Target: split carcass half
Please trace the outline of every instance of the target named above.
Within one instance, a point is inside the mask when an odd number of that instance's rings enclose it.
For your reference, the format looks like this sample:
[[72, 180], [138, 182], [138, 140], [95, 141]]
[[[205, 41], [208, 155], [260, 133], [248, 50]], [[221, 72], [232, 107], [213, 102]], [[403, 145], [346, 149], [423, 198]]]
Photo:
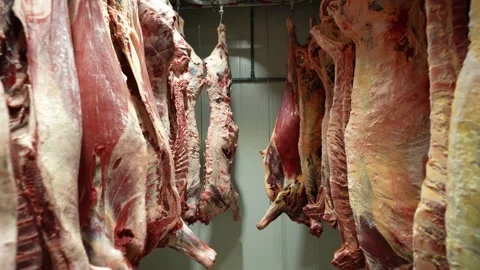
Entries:
[[335, 65], [332, 59], [327, 52], [320, 47], [314, 38], [309, 42], [308, 55], [310, 63], [320, 79], [325, 93], [325, 103], [322, 109], [324, 110], [324, 116], [322, 120], [321, 135], [321, 161], [320, 184], [318, 187], [315, 204], [308, 203], [303, 210], [306, 215], [312, 217], [319, 218], [327, 223], [330, 227], [335, 228], [337, 227], [336, 215], [335, 215], [330, 185], [330, 168], [327, 147], [327, 134], [331, 108], [333, 101], [333, 90], [335, 78]]
[[[447, 208], [445, 216], [446, 230], [446, 250], [450, 269], [476, 269], [480, 263], [480, 235], [478, 231], [480, 227], [480, 212], [478, 207], [480, 203], [480, 165], [479, 161], [480, 145], [480, 113], [478, 103], [480, 95], [480, 2], [473, 0], [470, 4], [470, 10], [469, 35], [470, 43], [466, 57], [457, 80], [452, 108], [451, 120], [448, 149], [448, 178], [446, 187], [447, 195]], [[457, 42], [464, 42], [458, 38]]]
[[210, 124], [207, 133], [205, 149], [205, 181], [204, 190], [200, 197], [199, 210], [199, 220], [206, 224], [217, 216], [229, 210], [233, 211], [233, 216], [235, 220], [239, 220], [239, 196], [234, 188], [231, 177], [232, 166], [236, 151], [239, 129], [235, 123], [230, 105], [232, 100], [230, 95], [232, 79], [231, 70], [229, 64], [228, 51], [226, 41], [226, 25], [220, 24], [217, 29], [218, 38], [218, 42], [215, 48], [210, 55], [203, 61], [206, 69], [205, 86], [209, 98], [210, 108]]
[[2, 147], [0, 150], [0, 227], [2, 228], [4, 235], [0, 243], [0, 259], [3, 263], [4, 269], [9, 270], [17, 269], [16, 265], [17, 243], [17, 234], [18, 236], [17, 221], [18, 214], [17, 207], [17, 192], [14, 179], [13, 166], [11, 157], [10, 142], [9, 115], [6, 96], [1, 81], [0, 83], [0, 143]]
[[[298, 86], [298, 99], [300, 120], [299, 129], [300, 129], [298, 146], [303, 182], [304, 182], [308, 205], [311, 208], [317, 204], [317, 197], [319, 190], [322, 186], [321, 180], [322, 162], [322, 123], [325, 112], [325, 90], [319, 77], [314, 69], [309, 56], [309, 48], [312, 41], [311, 35], [309, 35], [306, 44], [296, 47], [296, 74]], [[323, 231], [322, 218], [322, 214], [313, 213], [313, 215], [307, 214], [314, 211], [304, 211], [305, 215], [310, 219], [310, 234], [320, 237]], [[313, 27], [313, 18], [310, 18], [310, 26]]]
[[189, 223], [194, 223], [198, 217], [198, 203], [200, 196], [200, 156], [199, 158], [200, 144], [195, 115], [195, 104], [203, 87], [204, 66], [202, 61], [195, 53], [193, 49], [185, 40], [183, 34], [183, 20], [178, 16], [177, 27], [177, 33], [174, 38], [177, 49], [172, 64], [170, 65], [169, 84], [170, 105], [175, 109], [168, 110], [175, 116], [172, 122], [176, 121], [175, 125], [171, 125], [171, 140], [173, 140], [173, 149], [175, 169], [175, 181], [182, 205], [182, 218]]
[[[177, 16], [168, 1], [160, 0], [146, 0], [139, 2], [140, 21], [144, 40], [145, 53], [148, 58], [146, 65], [147, 75], [153, 83], [153, 94], [147, 95], [149, 101], [154, 99], [156, 106], [151, 102], [144, 103], [155, 112], [153, 124], [166, 118], [158, 117], [157, 110], [164, 113], [168, 112], [168, 107], [166, 85], [168, 69], [176, 53], [181, 53], [175, 42], [175, 31], [179, 34], [175, 26]], [[166, 245], [174, 249], [181, 251], [194, 258], [206, 267], [211, 269], [216, 257], [216, 253], [199, 239], [184, 223], [180, 218], [181, 213], [180, 200], [174, 181], [175, 173], [173, 156], [169, 146], [168, 136], [162, 130], [162, 125], [156, 124], [154, 128], [159, 131], [156, 136], [163, 138], [159, 142], [159, 158], [162, 171], [160, 175], [160, 187], [159, 191], [152, 201], [152, 205], [156, 203], [160, 211], [151, 215], [152, 220], [158, 220], [162, 216], [172, 215], [172, 209], [177, 209], [176, 216], [181, 221], [180, 225], [163, 227], [169, 223], [160, 222], [152, 224], [151, 228], [158, 236], [159, 241], [156, 245], [162, 246]], [[175, 203], [175, 208], [171, 208], [170, 203]], [[146, 75], [142, 67], [142, 78]], [[165, 36], [165, 33], [171, 33], [171, 36]], [[147, 93], [151, 93], [151, 88]]]
[[[329, 4], [329, 9], [339, 27], [347, 37], [351, 38], [355, 44], [355, 71], [351, 101], [351, 113], [345, 133], [345, 144], [348, 167], [348, 191], [350, 203], [355, 219], [358, 239], [370, 269], [386, 269], [410, 267], [413, 262], [412, 243], [413, 216], [419, 202], [420, 188], [425, 176], [425, 167], [429, 142], [429, 90], [424, 7], [421, 0], [398, 1], [394, 0], [376, 1], [359, 0], [346, 2], [334, 0]], [[336, 209], [337, 214], [341, 211]]]
[[[10, 157], [5, 156], [2, 165], [2, 173], [6, 173], [11, 163], [16, 185], [16, 192], [9, 181], [11, 176], [2, 175], [2, 183], [9, 192], [8, 196], [2, 195], [2, 207], [6, 206], [3, 200], [9, 200], [9, 213], [2, 214], [2, 222], [7, 234], [5, 241], [10, 242], [8, 247], [16, 249], [16, 256], [8, 258], [6, 267], [20, 269], [52, 268], [57, 269], [89, 269], [88, 259], [82, 243], [78, 221], [77, 178], [82, 133], [80, 99], [69, 26], [68, 5], [65, 1], [47, 1], [41, 5], [35, 5], [30, 1], [9, 1], [0, 3], [0, 76], [3, 85], [2, 96], [2, 103], [7, 105], [7, 118], [2, 119], [2, 137], [2, 154], [6, 154], [10, 148]], [[2, 249], [10, 255], [15, 256], [15, 252], [9, 252], [2, 243]], [[8, 226], [14, 221], [17, 227], [13, 231]]]
[[445, 241], [446, 237], [445, 224], [445, 211], [447, 204], [447, 200], [445, 188], [447, 180], [448, 138], [451, 115], [451, 107], [454, 95], [455, 85], [467, 51], [468, 43], [468, 0], [427, 0], [426, 5], [428, 56], [430, 87], [430, 104], [431, 108], [430, 117], [431, 124], [430, 129], [431, 136], [429, 151], [429, 159], [426, 169], [426, 177], [422, 186], [420, 203], [415, 213], [413, 229], [413, 240], [414, 268], [419, 269], [449, 269], [446, 253]]
[[[350, 114], [350, 100], [352, 92], [354, 69], [354, 59], [355, 55], [354, 46], [350, 40], [342, 34], [331, 17], [327, 16], [322, 16], [322, 21], [320, 25], [315, 27], [311, 32], [322, 49], [326, 51], [331, 57], [335, 64], [335, 78], [332, 104], [328, 121], [328, 128], [326, 136], [327, 142], [327, 149], [329, 165], [331, 195], [334, 207], [342, 244], [341, 248], [335, 252], [332, 264], [341, 269], [358, 269], [364, 267], [364, 255], [359, 245], [355, 223], [349, 198], [349, 180], [347, 176], [347, 167], [345, 140], [345, 130], [349, 120]], [[323, 1], [321, 7], [321, 14], [326, 2], [329, 1]], [[326, 216], [326, 222], [330, 218]]]
[[205, 71], [204, 63], [201, 58], [197, 56], [192, 48], [188, 70], [186, 76], [188, 81], [188, 85], [186, 89], [186, 109], [185, 107], [187, 122], [187, 136], [188, 158], [188, 169], [185, 196], [186, 202], [188, 209], [182, 214], [187, 222], [192, 222], [196, 220], [198, 215], [199, 200], [201, 192], [200, 173], [201, 166], [200, 161], [200, 141], [195, 114], [195, 104], [200, 94], [204, 87], [204, 82], [203, 78]]
[[301, 167], [298, 147], [300, 132], [300, 115], [298, 105], [298, 96], [296, 72], [296, 59], [295, 50], [298, 45], [292, 18], [287, 17], [288, 43], [287, 81], [281, 106], [271, 138], [269, 145], [265, 150], [260, 151], [263, 158], [263, 163], [265, 171], [265, 187], [267, 195], [272, 202], [265, 215], [256, 226], [260, 230], [266, 228], [269, 224], [283, 213], [286, 213], [293, 221], [310, 226], [310, 219], [304, 215], [303, 208], [307, 203], [304, 184], [301, 178]]
[[141, 129], [134, 103], [134, 98], [130, 93], [110, 36], [109, 21], [103, 15], [107, 8], [106, 3], [100, 0], [80, 0], [72, 3], [72, 30], [82, 105], [84, 134], [83, 138], [79, 180], [80, 222], [84, 242], [91, 264], [98, 266], [105, 266], [114, 269], [128, 269], [143, 256], [147, 235], [146, 231], [147, 223], [145, 196], [146, 190], [147, 164], [150, 158], [147, 153], [147, 143]]

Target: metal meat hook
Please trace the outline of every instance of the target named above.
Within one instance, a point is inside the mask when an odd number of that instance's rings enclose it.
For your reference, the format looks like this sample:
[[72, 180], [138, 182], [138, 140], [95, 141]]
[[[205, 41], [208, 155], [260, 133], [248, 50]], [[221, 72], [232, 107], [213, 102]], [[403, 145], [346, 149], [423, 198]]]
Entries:
[[223, 6], [224, 5], [221, 5], [219, 11], [220, 16], [220, 20], [219, 24], [222, 24], [224, 11]]

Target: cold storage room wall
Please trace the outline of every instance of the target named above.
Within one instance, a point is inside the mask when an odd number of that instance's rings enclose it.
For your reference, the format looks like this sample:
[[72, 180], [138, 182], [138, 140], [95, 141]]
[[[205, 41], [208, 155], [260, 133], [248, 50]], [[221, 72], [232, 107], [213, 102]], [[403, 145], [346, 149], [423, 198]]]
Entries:
[[[308, 227], [294, 223], [283, 215], [262, 231], [258, 231], [255, 225], [263, 216], [270, 203], [266, 195], [263, 182], [264, 172], [259, 151], [267, 146], [281, 102], [285, 82], [271, 82], [269, 83], [234, 83], [232, 87], [232, 104], [235, 120], [240, 129], [238, 146], [233, 174], [234, 181], [241, 198], [241, 219], [238, 223], [233, 220], [230, 212], [218, 217], [207, 226], [199, 224], [192, 226], [194, 232], [218, 253], [215, 270], [307, 270], [334, 269], [330, 264], [334, 251], [340, 247], [338, 232], [326, 227], [320, 240], [308, 234]], [[293, 15], [287, 5], [255, 8], [255, 62], [255, 76], [260, 77], [284, 77], [286, 73], [287, 37], [285, 18], [291, 14], [296, 22], [299, 43], [303, 43], [307, 37], [309, 15], [318, 18], [318, 0], [313, 3], [305, 2], [296, 5]], [[225, 8], [223, 21], [227, 28], [227, 38], [233, 78], [246, 78], [250, 76], [250, 8]], [[185, 35], [199, 56], [206, 58], [217, 43], [217, 28], [220, 17], [217, 9], [186, 9], [179, 12], [185, 21]], [[199, 270], [203, 268], [185, 255], [166, 248], [157, 250], [143, 260], [140, 269], [145, 270], [156, 269]], [[208, 98], [204, 92], [197, 105], [197, 117], [203, 142], [207, 133], [209, 114]]]

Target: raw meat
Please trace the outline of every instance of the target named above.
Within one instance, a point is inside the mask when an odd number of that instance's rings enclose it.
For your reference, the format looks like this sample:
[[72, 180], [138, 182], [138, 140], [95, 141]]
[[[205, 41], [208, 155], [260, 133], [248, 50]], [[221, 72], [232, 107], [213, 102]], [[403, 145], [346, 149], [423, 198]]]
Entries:
[[[173, 58], [169, 68], [167, 95], [166, 103], [168, 111], [168, 121], [169, 125], [168, 134], [167, 134], [174, 158], [175, 171], [180, 170], [180, 175], [175, 174], [175, 182], [182, 202], [182, 211], [185, 207], [185, 203], [183, 199], [183, 194], [185, 183], [186, 157], [185, 145], [183, 142], [185, 139], [185, 122], [184, 107], [175, 95], [178, 97], [178, 91], [174, 91], [177, 89], [182, 88], [181, 75], [188, 71], [188, 66], [190, 51], [190, 47], [180, 32], [180, 18], [176, 12], [172, 9], [170, 5], [167, 5], [168, 11], [166, 12], [173, 14], [174, 18], [173, 31], [173, 38], [175, 49]], [[180, 109], [177, 115], [177, 108]]]
[[[164, 43], [175, 39], [170, 38], [168, 32], [175, 36], [174, 25], [176, 18], [175, 13], [168, 1], [160, 0], [147, 0], [139, 2], [140, 17], [145, 41], [145, 53], [149, 58], [147, 69], [143, 66], [131, 69], [137, 72], [135, 79], [138, 84], [136, 88], [140, 94], [151, 121], [151, 130], [157, 133], [153, 149], [157, 149], [158, 159], [160, 163], [157, 168], [161, 171], [157, 174], [160, 178], [156, 180], [158, 186], [156, 194], [147, 199], [147, 207], [149, 224], [147, 228], [150, 238], [147, 243], [147, 252], [157, 246], [161, 247], [165, 245], [183, 252], [192, 257], [207, 268], [211, 268], [216, 258], [216, 253], [200, 240], [183, 222], [180, 217], [181, 212], [179, 196], [174, 181], [174, 163], [173, 158], [157, 109], [153, 102], [154, 96], [150, 87], [147, 76], [158, 79], [158, 87], [162, 85], [162, 79], [166, 79], [167, 67], [162, 65], [168, 64], [174, 55], [165, 52], [170, 51], [170, 47]], [[146, 63], [140, 47], [135, 47], [137, 53], [132, 55], [139, 55], [139, 61], [130, 61], [130, 63]], [[157, 94], [156, 98], [165, 98]], [[125, 50], [131, 46], [123, 46]], [[136, 28], [136, 33], [141, 32]], [[182, 53], [174, 50], [174, 53]], [[172, 43], [171, 47], [176, 48]], [[145, 119], [144, 123], [149, 122]]]
[[[480, 95], [480, 2], [473, 0], [470, 4], [470, 11], [469, 34], [470, 42], [469, 49], [457, 80], [452, 108], [452, 112], [448, 148], [448, 178], [446, 187], [447, 193], [447, 208], [445, 217], [446, 229], [446, 249], [450, 269], [477, 269], [480, 262], [479, 254], [480, 250], [480, 215], [479, 211], [480, 199], [480, 166], [479, 162], [480, 146], [480, 115], [478, 103]], [[465, 41], [458, 39], [457, 47]]]
[[103, 14], [107, 8], [101, 0], [81, 0], [71, 3], [71, 14], [73, 38], [82, 104], [84, 134], [83, 138], [79, 180], [80, 221], [84, 243], [89, 255], [90, 263], [97, 266], [105, 266], [115, 269], [129, 269], [131, 263], [140, 259], [143, 254], [147, 235], [146, 231], [147, 221], [145, 197], [146, 191], [147, 169], [146, 164], [153, 158], [147, 154], [147, 143], [142, 132], [134, 105], [135, 97], [131, 96], [114, 49], [108, 26], [108, 17]]
[[312, 39], [309, 45], [308, 51], [309, 49], [308, 55], [310, 63], [320, 79], [322, 83], [325, 94], [324, 116], [322, 121], [321, 134], [321, 147], [322, 151], [321, 158], [321, 180], [320, 185], [318, 188], [316, 202], [315, 204], [307, 204], [304, 208], [304, 212], [310, 216], [318, 216], [330, 226], [333, 228], [337, 228], [337, 223], [330, 191], [330, 172], [327, 148], [327, 138], [328, 124], [330, 117], [330, 110], [333, 100], [333, 90], [335, 71], [335, 66], [331, 57], [327, 54], [325, 50], [321, 49], [315, 39]]
[[445, 187], [447, 179], [448, 136], [450, 123], [451, 107], [457, 77], [462, 65], [468, 46], [468, 0], [426, 0], [428, 56], [430, 83], [430, 103], [431, 109], [430, 118], [431, 124], [430, 131], [431, 135], [429, 151], [429, 159], [426, 169], [426, 177], [423, 183], [421, 193], [421, 199], [414, 217], [413, 236], [414, 268], [419, 269], [449, 269], [445, 246], [445, 218], [446, 200]]
[[[7, 269], [15, 269], [27, 266], [42, 266], [42, 259], [41, 236], [36, 224], [35, 218], [30, 205], [25, 202], [25, 195], [22, 190], [20, 177], [15, 177], [14, 171], [18, 175], [19, 164], [14, 164], [13, 161], [18, 160], [18, 155], [14, 149], [13, 138], [18, 136], [18, 131], [15, 135], [11, 133], [19, 130], [24, 133], [28, 128], [20, 129], [28, 123], [29, 107], [28, 103], [29, 95], [28, 90], [29, 85], [24, 85], [25, 78], [27, 78], [27, 65], [24, 53], [25, 40], [20, 21], [14, 17], [12, 9], [13, 1], [1, 1], [0, 6], [0, 77], [1, 81], [0, 86], [0, 125], [0, 138], [2, 146], [0, 156], [2, 167], [0, 171], [0, 179], [2, 187], [0, 223], [5, 230], [5, 239], [0, 243], [1, 257]], [[28, 233], [32, 237], [25, 237]], [[17, 259], [16, 254], [21, 254]], [[13, 187], [9, 184], [10, 180]]]
[[148, 60], [146, 63], [149, 77], [153, 91], [156, 106], [163, 127], [167, 142], [172, 146], [174, 141], [170, 142], [170, 130], [169, 105], [168, 81], [169, 71], [173, 58], [179, 49], [174, 41], [178, 39], [176, 28], [177, 15], [168, 2], [164, 0], [138, 0], [139, 10], [139, 14], [144, 42], [145, 54]]
[[[149, 140], [151, 144], [146, 150], [158, 159], [149, 166], [148, 170], [160, 172], [152, 179], [157, 186], [156, 195], [147, 194], [147, 227], [148, 237], [145, 254], [158, 245], [163, 246], [164, 239], [175, 238], [176, 230], [183, 230], [182, 222], [180, 218], [181, 210], [179, 196], [174, 181], [175, 174], [172, 154], [168, 144], [167, 136], [161, 124], [159, 115], [154, 104], [154, 97], [149, 80], [143, 51], [144, 46], [140, 37], [142, 33], [138, 19], [137, 7], [131, 0], [124, 0], [117, 4], [111, 4], [116, 10], [110, 13], [111, 20], [114, 24], [111, 31], [117, 31], [111, 36], [119, 42], [125, 61], [119, 60], [123, 65], [123, 69], [131, 83], [128, 85], [132, 95], [137, 97], [136, 109], [141, 119], [143, 131], [150, 135]], [[159, 21], [162, 26], [154, 25], [150, 26], [166, 30], [165, 26], [170, 27], [164, 22]], [[165, 32], [154, 32], [147, 33], [157, 36]], [[171, 14], [171, 6], [167, 5]], [[142, 16], [147, 15], [141, 11]], [[153, 16], [159, 14], [154, 12]]]
[[16, 0], [13, 6], [13, 11], [18, 19], [11, 19], [13, 29], [6, 36], [15, 39], [16, 44], [9, 53], [14, 54], [7, 77], [2, 79], [7, 96], [7, 105], [12, 112], [11, 135], [13, 166], [19, 194], [18, 209], [17, 268], [48, 268], [53, 265], [56, 269], [88, 269], [88, 260], [82, 243], [78, 221], [77, 181], [82, 131], [80, 100], [68, 19], [68, 4], [64, 1], [48, 1], [42, 5], [35, 5], [31, 1]]
[[[200, 197], [200, 161], [199, 157], [200, 145], [199, 137], [195, 117], [195, 104], [203, 87], [203, 82], [204, 69], [203, 62], [195, 53], [188, 44], [188, 51], [183, 50], [186, 55], [191, 55], [187, 58], [188, 62], [187, 70], [183, 67], [176, 71], [174, 66], [172, 65], [169, 78], [170, 84], [170, 90], [174, 100], [177, 128], [174, 146], [174, 156], [176, 176], [176, 185], [179, 192], [182, 205], [182, 217], [186, 222], [191, 223], [196, 221], [198, 213], [198, 201]], [[183, 26], [183, 20], [178, 21], [180, 33]], [[176, 73], [180, 74], [178, 77]]]
[[8, 270], [12, 270], [16, 269], [16, 263], [15, 259], [17, 251], [17, 192], [14, 180], [13, 167], [10, 152], [10, 130], [8, 125], [9, 121], [9, 116], [6, 98], [2, 84], [0, 81], [0, 144], [2, 147], [0, 150], [0, 226], [2, 229], [3, 235], [0, 241], [0, 260], [2, 263], [2, 268]]
[[[309, 57], [309, 48], [311, 40], [311, 36], [309, 35], [306, 44], [296, 47], [296, 59], [297, 63], [296, 70], [298, 82], [298, 97], [300, 121], [299, 127], [300, 131], [298, 146], [302, 176], [309, 206], [317, 204], [317, 195], [319, 187], [321, 187], [321, 176], [322, 164], [321, 160], [322, 154], [322, 121], [324, 117], [325, 91], [321, 81], [314, 69]], [[308, 215], [308, 211], [304, 214], [310, 218], [310, 234], [320, 237], [323, 230], [321, 215]], [[313, 26], [312, 17], [309, 23]]]
[[188, 169], [187, 160], [185, 139], [186, 125], [185, 110], [183, 102], [180, 101], [180, 92], [175, 90], [181, 89], [185, 92], [184, 86], [181, 78], [182, 74], [188, 72], [188, 64], [190, 60], [190, 52], [191, 48], [184, 38], [181, 32], [181, 24], [183, 24], [183, 20], [173, 9], [169, 3], [167, 5], [168, 12], [174, 16], [173, 33], [173, 38], [175, 49], [172, 61], [169, 67], [168, 86], [166, 90], [167, 94], [167, 103], [168, 116], [165, 121], [168, 119], [169, 129], [167, 134], [174, 158], [175, 171], [180, 173], [175, 175], [175, 183], [180, 194], [182, 214], [186, 208], [184, 195], [186, 180], [186, 170]]
[[218, 37], [218, 41], [217, 45], [210, 55], [204, 61], [206, 72], [205, 84], [209, 98], [210, 104], [210, 124], [208, 129], [205, 149], [205, 188], [200, 198], [199, 209], [199, 220], [206, 224], [218, 215], [223, 213], [230, 209], [232, 211], [235, 220], [239, 220], [239, 197], [232, 184], [230, 173], [236, 149], [239, 129], [234, 122], [233, 115], [230, 106], [230, 90], [232, 79], [228, 58], [228, 53], [226, 41], [226, 25], [220, 24], [217, 29]]
[[[389, 269], [410, 267], [413, 261], [412, 246], [412, 229], [414, 213], [419, 201], [420, 187], [425, 176], [425, 169], [429, 140], [429, 89], [425, 30], [425, 17], [421, 0], [399, 1], [395, 0], [373, 1], [361, 0], [347, 1], [331, 1], [330, 9], [338, 26], [355, 44], [355, 70], [351, 103], [350, 118], [345, 133], [345, 141], [348, 169], [348, 189], [350, 204], [353, 211], [360, 246], [364, 252], [368, 269]], [[335, 206], [337, 214], [341, 211]]]
[[174, 249], [186, 254], [194, 259], [208, 269], [212, 268], [216, 258], [216, 252], [208, 246], [195, 235], [184, 222], [182, 228], [176, 231], [174, 237], [169, 238], [168, 246]]
[[173, 145], [172, 150], [174, 158], [175, 172], [175, 182], [180, 198], [182, 210], [182, 214], [188, 210], [185, 199], [185, 194], [188, 169], [188, 147], [186, 143], [187, 137], [187, 124], [185, 110], [185, 98], [188, 81], [184, 79], [184, 74], [188, 72], [184, 72], [178, 77], [172, 72], [170, 73], [169, 80], [170, 92], [173, 100], [173, 104], [175, 108], [174, 112], [176, 125], [174, 136], [170, 135], [173, 140]]
[[303, 212], [303, 208], [307, 202], [304, 185], [301, 177], [301, 169], [298, 144], [299, 140], [300, 124], [300, 119], [298, 105], [298, 93], [296, 89], [296, 57], [295, 52], [297, 45], [295, 28], [292, 18], [287, 17], [288, 44], [287, 80], [281, 106], [271, 138], [270, 142], [266, 149], [260, 152], [263, 158], [263, 162], [265, 171], [265, 186], [267, 195], [272, 203], [263, 218], [257, 223], [257, 227], [260, 231], [265, 228], [274, 220], [283, 213], [286, 213], [290, 219], [296, 222], [310, 226], [310, 219], [305, 216]]
[[187, 76], [188, 84], [186, 91], [186, 102], [187, 134], [188, 164], [188, 170], [185, 197], [188, 210], [182, 213], [183, 216], [187, 222], [195, 222], [198, 211], [199, 200], [201, 191], [200, 178], [200, 141], [196, 122], [195, 111], [195, 104], [203, 88], [204, 82], [203, 78], [205, 70], [203, 62], [195, 53], [192, 48], [190, 56], [190, 59]]
[[324, 18], [322, 24], [314, 28], [311, 32], [319, 44], [332, 58], [335, 64], [335, 80], [332, 105], [328, 121], [327, 140], [327, 149], [330, 173], [330, 185], [332, 198], [342, 243], [341, 248], [335, 252], [334, 257], [331, 263], [336, 267], [343, 269], [359, 269], [364, 267], [364, 256], [359, 246], [352, 210], [349, 199], [346, 153], [344, 136], [346, 127], [349, 120], [350, 112], [350, 99], [352, 91], [354, 68], [354, 47], [350, 39], [346, 38], [331, 19]]
[[[183, 20], [179, 17], [174, 41], [178, 48], [175, 54], [173, 62], [170, 68], [169, 82], [171, 99], [173, 99], [174, 112], [176, 125], [171, 125], [171, 138], [174, 141], [173, 148], [175, 168], [176, 186], [179, 192], [180, 198], [182, 205], [182, 218], [190, 223], [195, 222], [197, 217], [198, 200], [200, 196], [200, 190], [197, 191], [196, 198], [187, 205], [187, 184], [190, 179], [188, 178], [190, 167], [189, 161], [192, 154], [198, 156], [198, 151], [194, 153], [195, 149], [190, 148], [188, 143], [189, 139], [189, 129], [186, 110], [188, 105], [187, 92], [192, 91], [199, 92], [195, 89], [188, 90], [189, 87], [201, 87], [203, 75], [203, 62], [199, 73], [199, 68], [196, 63], [191, 63], [192, 59], [190, 57], [192, 50], [182, 35], [183, 24]], [[199, 187], [199, 170], [196, 177], [193, 181], [198, 181], [198, 189]], [[193, 121], [193, 128], [196, 128], [196, 123]], [[197, 132], [197, 140], [198, 138], [198, 130]], [[199, 160], [197, 160], [199, 166]]]

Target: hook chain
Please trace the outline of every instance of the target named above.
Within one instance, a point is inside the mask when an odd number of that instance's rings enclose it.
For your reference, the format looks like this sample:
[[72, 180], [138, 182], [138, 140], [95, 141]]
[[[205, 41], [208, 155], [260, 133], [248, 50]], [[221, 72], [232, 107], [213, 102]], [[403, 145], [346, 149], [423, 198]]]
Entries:
[[222, 24], [224, 11], [223, 6], [224, 5], [221, 5], [219, 10], [220, 18], [220, 24]]

